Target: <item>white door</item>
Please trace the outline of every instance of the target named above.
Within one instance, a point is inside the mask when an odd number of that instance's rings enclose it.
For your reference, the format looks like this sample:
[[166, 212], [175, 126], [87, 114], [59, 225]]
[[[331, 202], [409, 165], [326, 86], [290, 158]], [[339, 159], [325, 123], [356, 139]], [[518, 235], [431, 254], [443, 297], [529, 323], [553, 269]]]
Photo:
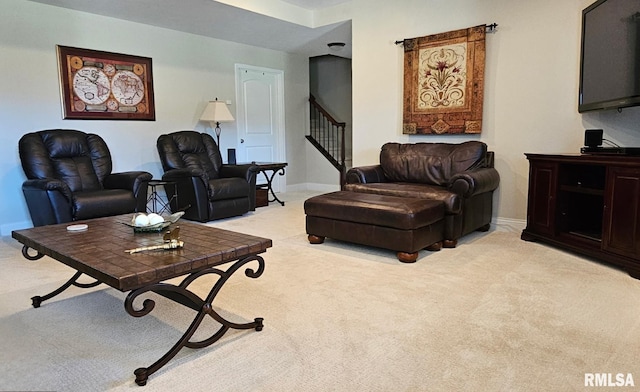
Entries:
[[[285, 155], [283, 76], [283, 71], [245, 65], [236, 64], [235, 70], [236, 74], [237, 127], [238, 137], [237, 162], [286, 162]], [[278, 192], [285, 189], [284, 176], [276, 175], [272, 185], [274, 191]], [[265, 183], [264, 175], [260, 174], [257, 179], [258, 183]]]

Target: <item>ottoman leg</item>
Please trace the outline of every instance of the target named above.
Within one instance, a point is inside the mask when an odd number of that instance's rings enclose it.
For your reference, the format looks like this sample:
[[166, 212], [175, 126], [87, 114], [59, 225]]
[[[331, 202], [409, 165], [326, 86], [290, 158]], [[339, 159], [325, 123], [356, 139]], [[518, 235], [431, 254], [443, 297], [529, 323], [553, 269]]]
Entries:
[[324, 241], [325, 237], [321, 236], [317, 236], [312, 234], [309, 234], [308, 237], [309, 242], [312, 244], [322, 244]]
[[407, 263], [412, 263], [416, 262], [418, 256], [418, 252], [412, 253], [401, 252], [397, 252], [397, 257], [400, 262]]
[[477, 229], [477, 231], [484, 232], [486, 232], [490, 230], [490, 224], [485, 224], [487, 225], [484, 225]]
[[456, 239], [454, 240], [444, 240], [443, 246], [445, 247], [443, 248], [455, 248], [457, 245], [458, 240]]
[[440, 241], [426, 247], [425, 249], [429, 251], [439, 251], [442, 249], [443, 245], [442, 241]]

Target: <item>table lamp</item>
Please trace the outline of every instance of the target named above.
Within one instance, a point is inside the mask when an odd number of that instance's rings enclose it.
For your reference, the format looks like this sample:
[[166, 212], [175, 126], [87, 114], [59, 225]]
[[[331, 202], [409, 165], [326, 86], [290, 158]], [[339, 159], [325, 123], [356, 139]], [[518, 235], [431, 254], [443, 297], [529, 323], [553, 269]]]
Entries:
[[[203, 113], [200, 118], [201, 121], [209, 121], [214, 129], [217, 138], [218, 148], [220, 148], [220, 136], [221, 132], [220, 123], [223, 122], [230, 122], [235, 121], [227, 106], [225, 102], [217, 100], [217, 97], [215, 101], [209, 101]], [[214, 128], [213, 123], [216, 123]]]

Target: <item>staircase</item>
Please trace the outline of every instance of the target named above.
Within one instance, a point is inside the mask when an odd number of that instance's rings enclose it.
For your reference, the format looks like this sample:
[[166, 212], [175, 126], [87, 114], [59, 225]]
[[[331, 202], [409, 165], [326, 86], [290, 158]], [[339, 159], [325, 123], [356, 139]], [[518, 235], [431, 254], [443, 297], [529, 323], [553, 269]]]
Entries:
[[339, 171], [340, 181], [340, 187], [342, 188], [345, 182], [346, 167], [345, 160], [346, 151], [345, 150], [345, 123], [336, 121], [325, 109], [316, 102], [315, 98], [312, 94], [309, 99], [310, 107], [310, 134], [306, 137], [315, 148]]

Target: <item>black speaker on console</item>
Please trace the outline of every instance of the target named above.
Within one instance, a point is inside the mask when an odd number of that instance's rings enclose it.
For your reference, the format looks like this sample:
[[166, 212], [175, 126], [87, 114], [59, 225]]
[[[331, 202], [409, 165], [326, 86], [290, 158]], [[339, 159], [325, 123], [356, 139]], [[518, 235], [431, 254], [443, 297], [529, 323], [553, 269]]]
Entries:
[[584, 142], [586, 147], [597, 147], [601, 145], [602, 145], [603, 139], [603, 130], [601, 129], [588, 129], [586, 130], [585, 131], [585, 140]]
[[228, 164], [235, 165], [236, 163], [236, 150], [234, 149], [228, 149], [228, 161], [227, 159]]

